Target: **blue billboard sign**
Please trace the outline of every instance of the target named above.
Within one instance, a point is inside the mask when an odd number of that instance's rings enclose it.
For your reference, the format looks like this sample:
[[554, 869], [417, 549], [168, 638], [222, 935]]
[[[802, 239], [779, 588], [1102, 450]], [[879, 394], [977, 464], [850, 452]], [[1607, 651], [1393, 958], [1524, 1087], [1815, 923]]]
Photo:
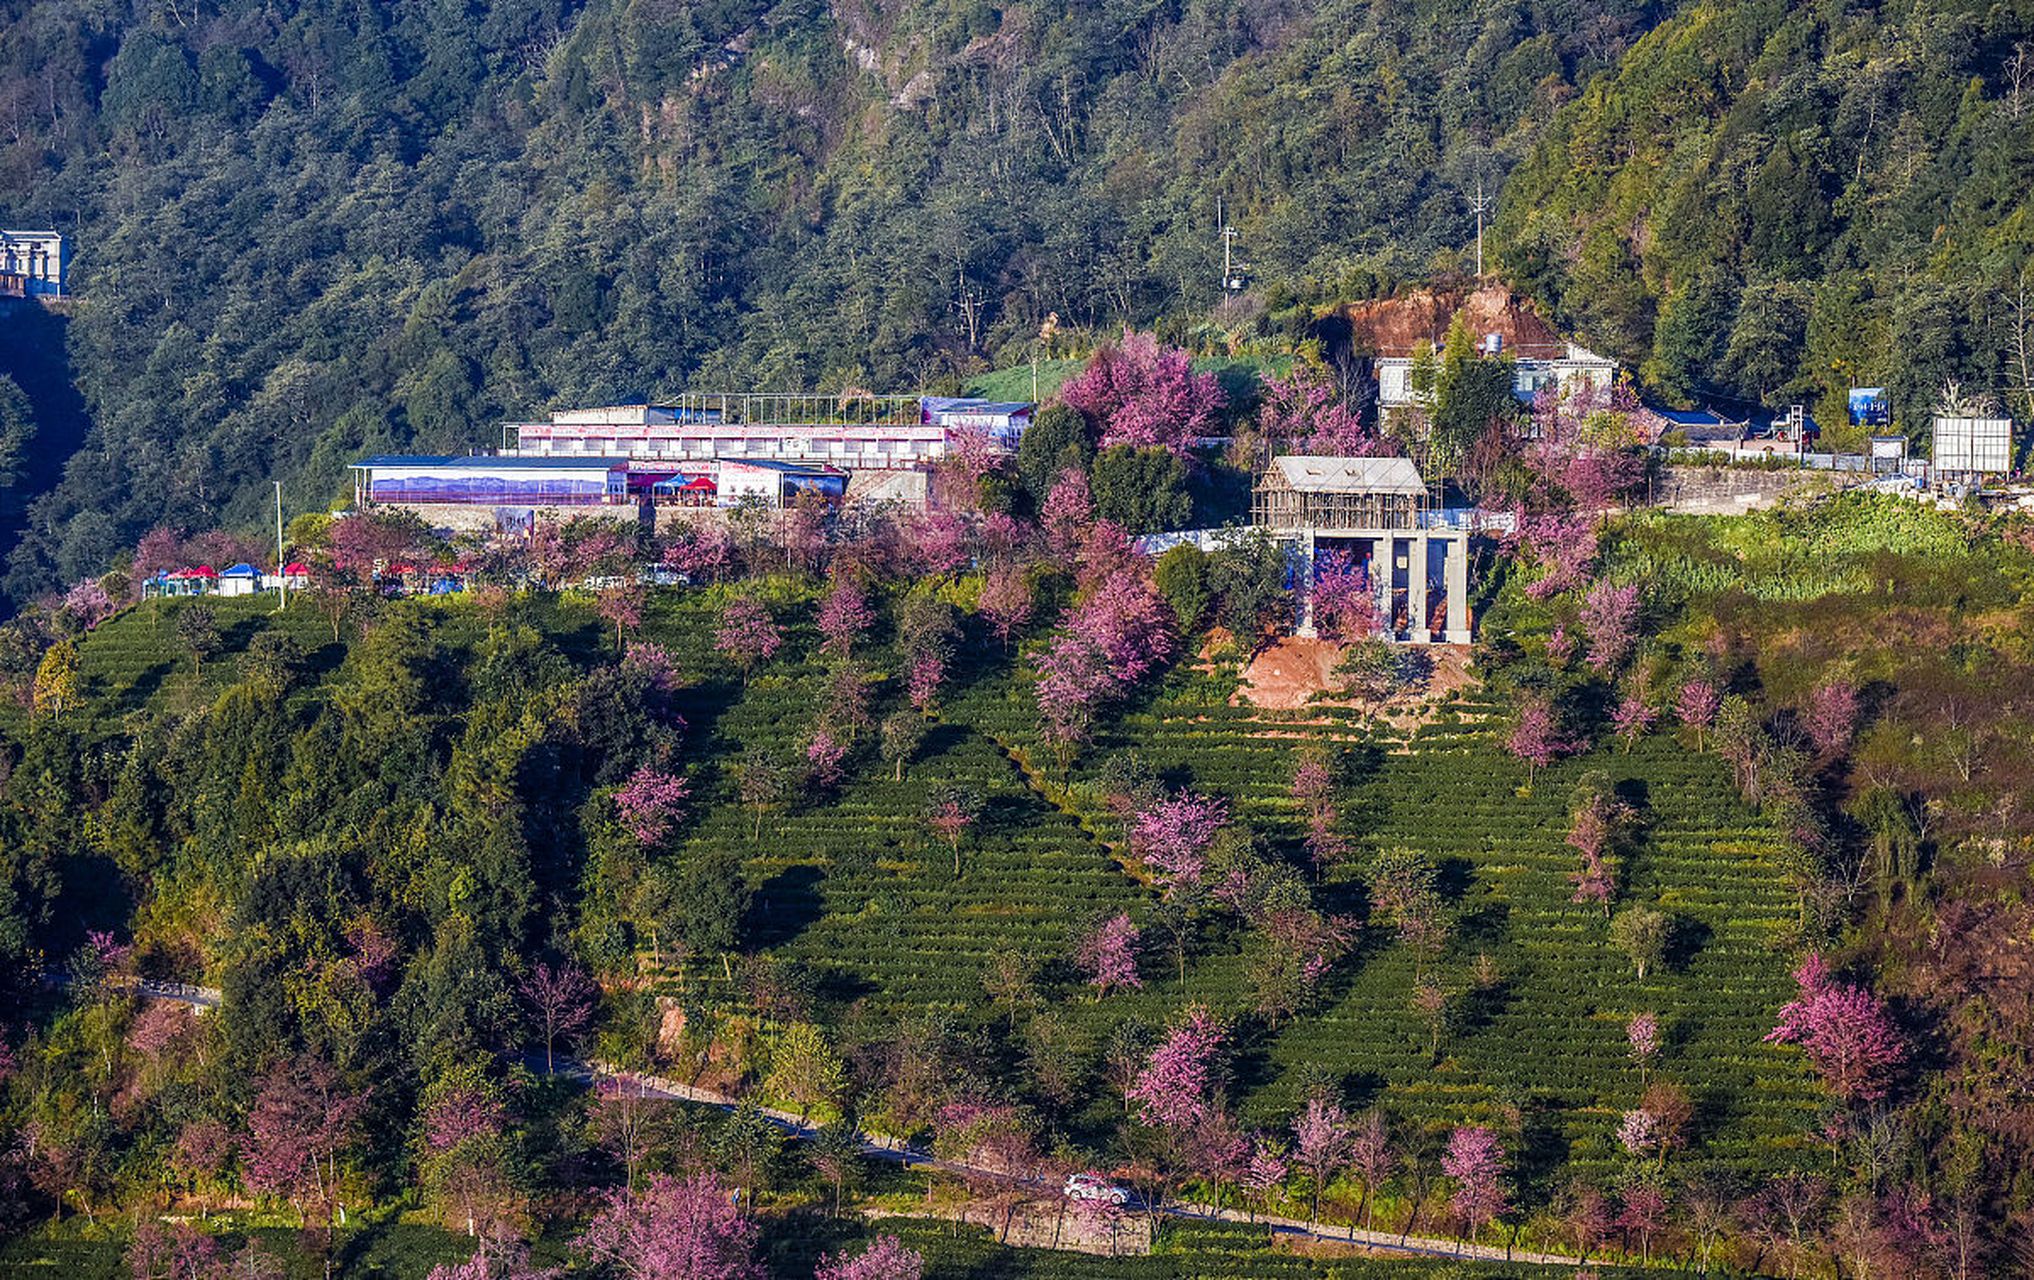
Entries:
[[1853, 425], [1868, 426], [1884, 425], [1890, 423], [1890, 408], [1885, 389], [1881, 387], [1854, 387], [1849, 390], [1848, 399], [1849, 418]]

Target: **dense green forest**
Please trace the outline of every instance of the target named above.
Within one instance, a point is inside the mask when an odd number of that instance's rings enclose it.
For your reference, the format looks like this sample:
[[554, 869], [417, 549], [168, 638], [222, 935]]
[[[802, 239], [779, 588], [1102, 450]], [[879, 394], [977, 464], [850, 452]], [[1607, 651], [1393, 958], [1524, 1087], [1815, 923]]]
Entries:
[[1465, 198], [1481, 175], [1493, 188], [1561, 101], [1654, 20], [1652, 5], [1619, 0], [1494, 5], [1105, 0], [1068, 6], [523, 0], [482, 6], [325, 0], [138, 5], [7, 0], [0, 10], [0, 221], [55, 224], [73, 237], [77, 312], [69, 345], [96, 430], [14, 559], [16, 597], [96, 571], [150, 525], [253, 525], [278, 477], [293, 508], [319, 507], [336, 493], [343, 463], [363, 450], [493, 444], [503, 417], [696, 385], [915, 388], [1030, 357], [1041, 320], [1056, 312], [1070, 335], [1203, 311], [1217, 300], [1219, 199], [1276, 311], [1294, 294], [1331, 298], [1459, 266], [1474, 229]]
[[2034, 10], [2023, 4], [1899, 2], [1877, 6], [1708, 2], [1691, 6], [1642, 40], [1559, 117], [1537, 151], [1507, 185], [1499, 227], [1505, 268], [1565, 321], [1638, 368], [1663, 397], [1722, 394], [1757, 402], [1808, 400], [1824, 423], [1843, 423], [1843, 392], [1852, 385], [1888, 386], [1898, 421], [1924, 429], [1947, 380], [1996, 399], [2022, 419], [2034, 413], [2034, 230], [2029, 230], [2029, 177], [2034, 168]]

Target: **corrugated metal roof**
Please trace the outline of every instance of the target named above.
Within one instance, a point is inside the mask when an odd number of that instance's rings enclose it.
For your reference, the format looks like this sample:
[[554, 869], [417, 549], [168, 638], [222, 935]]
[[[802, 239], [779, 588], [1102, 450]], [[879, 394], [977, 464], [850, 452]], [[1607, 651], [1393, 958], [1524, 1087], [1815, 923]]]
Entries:
[[1428, 489], [1412, 461], [1403, 457], [1324, 457], [1289, 455], [1275, 458], [1272, 464], [1294, 490], [1309, 492], [1350, 492], [1381, 493], [1422, 496]]

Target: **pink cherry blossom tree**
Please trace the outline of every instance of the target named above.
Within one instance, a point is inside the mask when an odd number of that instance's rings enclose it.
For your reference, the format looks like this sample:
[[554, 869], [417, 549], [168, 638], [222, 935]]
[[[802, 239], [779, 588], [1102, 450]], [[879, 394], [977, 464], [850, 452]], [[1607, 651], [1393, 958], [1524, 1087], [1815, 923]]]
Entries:
[[1169, 898], [1197, 887], [1205, 874], [1208, 848], [1229, 817], [1225, 800], [1183, 792], [1155, 800], [1133, 815], [1130, 826], [1130, 850], [1150, 867]]
[[1252, 1136], [1250, 1154], [1240, 1176], [1240, 1184], [1256, 1212], [1268, 1211], [1268, 1201], [1272, 1193], [1282, 1186], [1290, 1169], [1286, 1145], [1259, 1132]]
[[1385, 1183], [1394, 1173], [1398, 1165], [1398, 1157], [1383, 1110], [1374, 1107], [1364, 1114], [1352, 1132], [1349, 1164], [1364, 1180], [1364, 1190], [1362, 1210], [1366, 1230], [1373, 1225], [1375, 1203]]
[[1143, 1123], [1180, 1132], [1190, 1131], [1209, 1117], [1218, 1105], [1219, 1058], [1227, 1039], [1226, 1030], [1205, 1005], [1193, 1005], [1152, 1052], [1126, 1095]]
[[1060, 756], [1063, 770], [1070, 767], [1073, 751], [1087, 736], [1098, 708], [1128, 692], [1146, 674], [1172, 657], [1176, 643], [1168, 608], [1138, 569], [1126, 567], [1110, 573], [1077, 608], [1035, 661], [1040, 676], [1035, 690], [1044, 738]]
[[1076, 468], [1068, 468], [1061, 472], [1048, 491], [1040, 507], [1040, 521], [1048, 548], [1055, 557], [1065, 561], [1079, 548], [1086, 531], [1094, 523], [1095, 513], [1087, 474]]
[[1575, 743], [1563, 733], [1551, 701], [1543, 696], [1535, 695], [1528, 698], [1522, 707], [1505, 745], [1513, 756], [1528, 763], [1529, 768], [1526, 786], [1530, 788], [1536, 771], [1547, 766], [1574, 749]]
[[1081, 938], [1076, 953], [1076, 963], [1095, 990], [1095, 997], [1098, 1001], [1113, 989], [1137, 989], [1143, 986], [1137, 965], [1137, 951], [1142, 934], [1126, 912], [1118, 912], [1103, 919]]
[[1509, 1203], [1502, 1183], [1505, 1152], [1495, 1133], [1483, 1127], [1463, 1126], [1453, 1130], [1441, 1161], [1443, 1172], [1456, 1183], [1451, 1205], [1466, 1225], [1470, 1239], [1474, 1241], [1490, 1221], [1508, 1211]]
[[1854, 684], [1839, 677], [1830, 677], [1814, 688], [1803, 721], [1803, 727], [1818, 752], [1825, 757], [1834, 758], [1848, 751], [1855, 735], [1859, 716], [1858, 692]]
[[314, 1208], [328, 1223], [340, 1200], [338, 1157], [353, 1141], [367, 1098], [346, 1088], [335, 1068], [317, 1059], [306, 1057], [278, 1064], [259, 1081], [241, 1148], [242, 1176], [250, 1191], [288, 1201], [298, 1210], [300, 1220], [308, 1225]]
[[600, 991], [585, 971], [570, 963], [554, 967], [547, 962], [539, 962], [519, 986], [524, 1001], [542, 1029], [546, 1058], [546, 1074], [553, 1072], [553, 1046], [560, 1037], [571, 1038], [591, 1023]]
[[1811, 952], [1794, 973], [1799, 990], [1797, 998], [1782, 1008], [1777, 1026], [1764, 1038], [1769, 1042], [1799, 1044], [1830, 1091], [1847, 1104], [1875, 1101], [1890, 1092], [1893, 1074], [1906, 1058], [1905, 1045], [1883, 1001], [1865, 987], [1833, 981], [1820, 955]]
[[641, 625], [646, 594], [640, 585], [628, 582], [602, 587], [596, 594], [595, 607], [597, 614], [615, 628], [617, 654], [625, 652], [627, 632]]
[[686, 814], [690, 797], [689, 784], [683, 776], [645, 766], [635, 771], [614, 794], [614, 804], [622, 825], [638, 843], [646, 847], [657, 844], [674, 829]]
[[1030, 620], [1033, 610], [1032, 586], [1026, 566], [1016, 563], [1001, 563], [990, 568], [984, 579], [979, 600], [979, 609], [992, 631], [1007, 649], [1014, 635]]
[[1300, 757], [1295, 767], [1291, 787], [1292, 797], [1300, 807], [1307, 825], [1306, 847], [1318, 875], [1328, 866], [1341, 861], [1348, 855], [1349, 845], [1336, 829], [1339, 815], [1333, 801], [1333, 774], [1328, 762], [1317, 755], [1308, 754]]
[[1646, 701], [1640, 691], [1634, 690], [1623, 695], [1614, 710], [1611, 719], [1613, 729], [1623, 741], [1624, 750], [1627, 754], [1636, 740], [1651, 730], [1657, 720], [1657, 713]]
[[854, 643], [866, 633], [875, 620], [875, 614], [863, 589], [851, 576], [843, 575], [836, 579], [821, 602], [817, 617], [817, 625], [823, 639], [820, 649], [825, 654], [840, 659], [848, 657]]
[[760, 1234], [756, 1224], [736, 1205], [715, 1174], [707, 1171], [682, 1180], [665, 1174], [652, 1174], [641, 1193], [632, 1197], [624, 1190], [612, 1191], [575, 1244], [586, 1259], [618, 1280], [761, 1280], [765, 1273], [752, 1257]]
[[1193, 373], [1189, 356], [1183, 351], [1161, 347], [1155, 335], [1126, 330], [1120, 344], [1105, 344], [1096, 351], [1088, 366], [1061, 388], [1061, 399], [1100, 428], [1102, 448], [1124, 445], [1164, 447], [1175, 453], [1187, 453], [1197, 438], [1212, 434], [1216, 418], [1227, 401], [1214, 375]]
[[1294, 1122], [1294, 1153], [1297, 1163], [1308, 1173], [1311, 1183], [1310, 1223], [1318, 1223], [1321, 1196], [1325, 1187], [1347, 1163], [1351, 1155], [1354, 1133], [1341, 1106], [1331, 1100], [1316, 1096], [1308, 1099], [1305, 1107]]
[[1631, 653], [1638, 637], [1639, 593], [1636, 585], [1616, 586], [1600, 579], [1589, 590], [1579, 618], [1590, 641], [1586, 661], [1599, 672], [1607, 674], [1615, 670]]
[[1357, 564], [1349, 553], [1327, 552], [1316, 557], [1314, 570], [1313, 603], [1315, 625], [1325, 639], [1338, 643], [1348, 643], [1373, 634], [1380, 624], [1368, 566]]
[[908, 1248], [895, 1236], [881, 1235], [860, 1253], [851, 1257], [844, 1253], [823, 1257], [813, 1280], [921, 1280], [923, 1272], [923, 1258], [918, 1253]]
[[1721, 694], [1713, 683], [1705, 679], [1690, 679], [1683, 685], [1676, 704], [1676, 715], [1683, 724], [1695, 729], [1697, 734], [1697, 749], [1701, 750], [1703, 734], [1714, 724], [1722, 703]]
[[1652, 1065], [1656, 1061], [1661, 1049], [1661, 1038], [1659, 1025], [1655, 1014], [1643, 1012], [1634, 1015], [1627, 1024], [1627, 1039], [1631, 1058], [1640, 1068], [1642, 1086]]
[[811, 784], [821, 792], [830, 792], [841, 783], [847, 748], [824, 728], [814, 731], [805, 748], [807, 774]]
[[1258, 419], [1259, 430], [1283, 451], [1295, 448], [1317, 456], [1369, 456], [1388, 452], [1390, 447], [1369, 431], [1341, 393], [1329, 368], [1317, 361], [1300, 360], [1284, 378], [1273, 378], [1263, 383]]
[[767, 605], [753, 596], [736, 596], [723, 608], [714, 647], [735, 662], [746, 680], [759, 663], [770, 658], [781, 648], [783, 637]]

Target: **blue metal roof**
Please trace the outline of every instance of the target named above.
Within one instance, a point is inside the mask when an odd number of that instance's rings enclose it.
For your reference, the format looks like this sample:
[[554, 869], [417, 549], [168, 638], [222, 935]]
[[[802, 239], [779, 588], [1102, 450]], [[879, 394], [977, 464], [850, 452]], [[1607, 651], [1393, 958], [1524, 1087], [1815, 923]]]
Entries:
[[260, 571], [252, 565], [242, 561], [221, 572], [220, 577], [260, 577]]

